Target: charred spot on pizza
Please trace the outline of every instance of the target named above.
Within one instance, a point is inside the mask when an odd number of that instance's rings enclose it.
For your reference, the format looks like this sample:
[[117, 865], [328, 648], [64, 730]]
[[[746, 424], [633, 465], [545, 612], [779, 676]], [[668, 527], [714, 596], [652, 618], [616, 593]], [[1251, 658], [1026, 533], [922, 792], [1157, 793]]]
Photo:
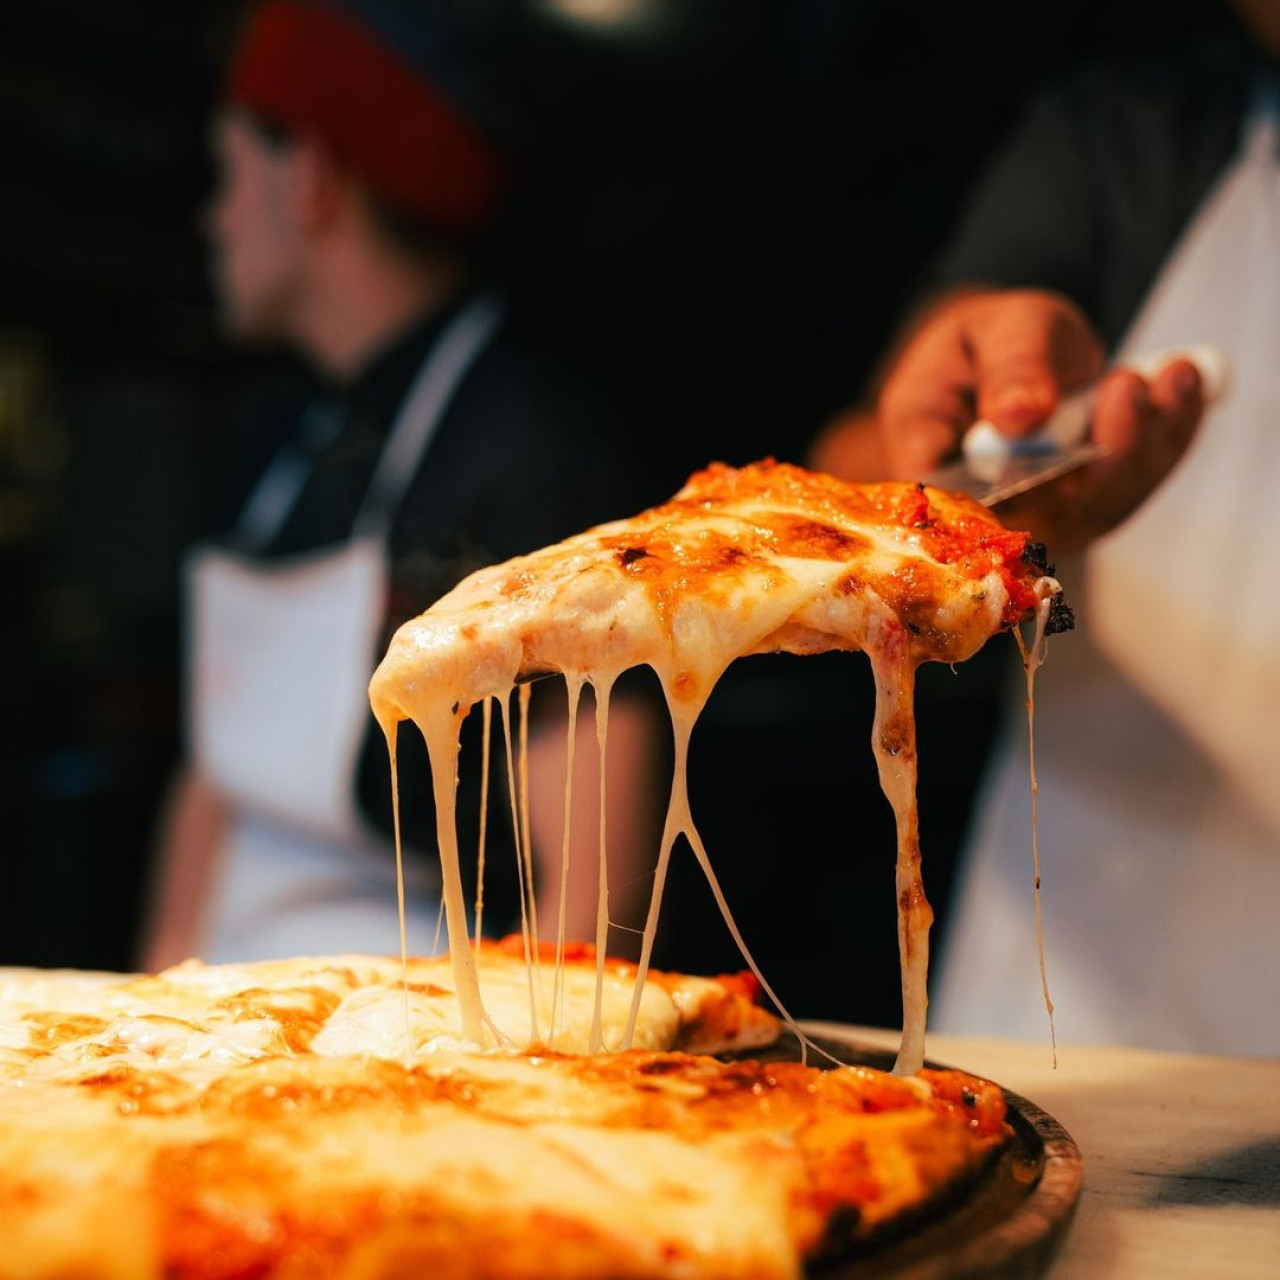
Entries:
[[634, 563], [651, 555], [650, 551], [644, 547], [634, 546], [629, 546], [622, 549], [618, 554], [619, 561], [624, 568], [628, 568]]
[[1064, 633], [1074, 629], [1075, 625], [1074, 611], [1066, 602], [1059, 592], [1051, 597], [1045, 631], [1047, 635]]
[[1024, 563], [1048, 576], [1052, 576], [1055, 572], [1055, 566], [1048, 561], [1046, 544], [1038, 541], [1027, 541], [1020, 558]]

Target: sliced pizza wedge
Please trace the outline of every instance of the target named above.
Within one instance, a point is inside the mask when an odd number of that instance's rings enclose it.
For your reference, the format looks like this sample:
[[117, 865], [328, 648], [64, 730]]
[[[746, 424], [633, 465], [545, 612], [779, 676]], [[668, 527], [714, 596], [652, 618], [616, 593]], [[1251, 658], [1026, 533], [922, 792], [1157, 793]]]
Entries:
[[684, 778], [689, 734], [716, 681], [733, 660], [753, 653], [861, 650], [870, 657], [879, 696], [872, 738], [883, 786], [898, 819], [897, 879], [905, 1016], [902, 1070], [916, 1070], [922, 1063], [929, 912], [920, 878], [915, 803], [914, 670], [923, 661], [957, 662], [969, 657], [991, 636], [1038, 614], [1042, 630], [1064, 629], [1071, 620], [1039, 547], [968, 498], [916, 484], [853, 485], [768, 460], [739, 469], [718, 464], [696, 474], [670, 502], [472, 575], [396, 634], [371, 683], [371, 703], [394, 751], [395, 725], [407, 718], [423, 731], [431, 755], [450, 941], [463, 1003], [463, 1034], [478, 1042], [484, 1038], [486, 1016], [469, 956], [452, 812], [459, 725], [472, 706], [489, 697], [505, 699], [520, 681], [561, 672], [574, 692], [589, 681], [603, 698], [623, 670], [649, 665], [661, 679], [676, 732], [676, 772], [626, 1042], [630, 1043], [651, 951], [667, 863], [676, 838], [686, 835], [735, 930], [690, 813]]

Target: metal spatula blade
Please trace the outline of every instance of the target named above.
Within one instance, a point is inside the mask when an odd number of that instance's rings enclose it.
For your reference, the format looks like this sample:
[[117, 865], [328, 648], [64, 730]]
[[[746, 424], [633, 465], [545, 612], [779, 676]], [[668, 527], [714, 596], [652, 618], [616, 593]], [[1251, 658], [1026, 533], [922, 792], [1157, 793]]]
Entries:
[[1100, 458], [1107, 451], [1092, 442], [1086, 441], [1069, 447], [1034, 453], [1006, 451], [1002, 457], [976, 460], [965, 458], [936, 470], [924, 478], [924, 483], [954, 492], [966, 494], [985, 506], [991, 507]]

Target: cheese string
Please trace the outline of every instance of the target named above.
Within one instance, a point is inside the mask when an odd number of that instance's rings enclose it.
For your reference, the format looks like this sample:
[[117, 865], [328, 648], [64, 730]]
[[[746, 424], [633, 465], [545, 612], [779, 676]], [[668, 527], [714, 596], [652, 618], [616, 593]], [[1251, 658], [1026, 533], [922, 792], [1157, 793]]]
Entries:
[[563, 803], [563, 817], [559, 895], [550, 1033], [547, 1047], [554, 1047], [558, 1016], [561, 1008], [564, 986], [567, 904], [569, 879], [572, 811], [577, 723], [577, 713], [584, 680], [580, 673], [572, 676], [565, 675], [568, 699], [566, 757], [566, 770]]
[[881, 787], [894, 812], [897, 841], [895, 877], [903, 1014], [902, 1036], [893, 1074], [914, 1075], [923, 1067], [928, 997], [929, 930], [933, 920], [933, 912], [924, 894], [918, 826], [916, 725], [913, 701], [915, 665], [905, 630], [896, 621], [880, 621], [871, 629], [866, 650], [872, 666], [876, 688], [876, 704], [872, 741]]
[[604, 1051], [602, 1018], [603, 989], [609, 925], [608, 902], [609, 898], [606, 819], [607, 815], [607, 731], [610, 696], [613, 682], [611, 677], [597, 677], [593, 682], [596, 702], [595, 719], [598, 753], [598, 787], [599, 809], [597, 904], [595, 944], [596, 952], [595, 989], [588, 1047], [589, 1053], [596, 1054]]
[[531, 1039], [536, 1044], [540, 1039], [533, 950], [535, 943], [531, 927], [531, 903], [532, 883], [525, 873], [527, 854], [523, 839], [526, 829], [519, 819], [515, 770], [513, 756], [509, 699], [503, 699], [500, 704], [504, 733], [505, 753], [519, 895], [522, 937], [530, 1006]]
[[483, 701], [482, 719], [483, 723], [482, 742], [481, 796], [480, 801], [474, 934], [476, 961], [478, 966], [480, 961], [484, 899], [484, 883], [488, 804], [489, 800], [492, 707], [492, 699], [486, 696]]
[[687, 826], [683, 830], [703, 871], [727, 927], [743, 958], [765, 993], [775, 1005], [784, 1023], [797, 1038], [801, 1046], [801, 1063], [807, 1065], [807, 1054], [811, 1050], [837, 1065], [844, 1065], [839, 1059], [816, 1044], [806, 1035], [775, 993], [751, 953], [735, 921], [711, 864], [700, 836], [689, 814]]
[[1026, 700], [1031, 817], [1034, 911], [1038, 965], [1043, 998], [1048, 1018], [1051, 1040], [1052, 1066], [1057, 1068], [1056, 1031], [1053, 1002], [1048, 987], [1043, 924], [1040, 857], [1038, 837], [1038, 797], [1039, 791], [1035, 760], [1034, 727], [1034, 689], [1035, 673], [1045, 661], [1047, 654], [1046, 630], [1055, 592], [1061, 592], [1061, 586], [1051, 578], [1043, 578], [1037, 584], [1038, 601], [1035, 614], [1033, 640], [1028, 648], [1019, 629], [1015, 628], [1014, 634], [1020, 653], [1025, 674], [1027, 693]]
[[[684, 711], [677, 710], [668, 692], [667, 697], [674, 733], [674, 762], [672, 783], [645, 925], [628, 1016], [620, 1048], [625, 1051], [632, 1047], [644, 989], [655, 939], [660, 907], [672, 849], [681, 829], [680, 810], [687, 812], [687, 749], [692, 728], [703, 703]], [[668, 681], [662, 679], [664, 693], [668, 691]]]
[[410, 1013], [405, 888], [398, 781], [397, 741], [398, 735], [398, 723], [387, 723], [382, 726], [388, 750], [392, 789], [393, 832], [394, 836], [399, 934], [405, 1039], [406, 1063], [412, 1058], [414, 1048], [412, 1040]]
[[625, 1033], [620, 1047], [624, 1050], [632, 1048], [644, 986], [647, 976], [669, 861], [676, 840], [682, 833], [689, 842], [735, 945], [764, 992], [775, 1005], [783, 1021], [800, 1042], [802, 1063], [810, 1050], [841, 1066], [840, 1060], [817, 1045], [804, 1033], [772, 988], [750, 951], [737, 925], [693, 820], [688, 797], [687, 776], [688, 749], [692, 731], [706, 699], [692, 706], [679, 705], [670, 697], [667, 682], [662, 681], [672, 721], [675, 744], [675, 757], [672, 785], [651, 898]]
[[437, 911], [437, 917], [434, 930], [431, 951], [432, 955], [438, 954], [441, 935], [444, 927], [445, 911], [445, 902], [442, 894]]
[[431, 768], [436, 815], [437, 839], [442, 875], [446, 925], [461, 1013], [462, 1036], [478, 1045], [483, 1043], [483, 1032], [486, 1025], [501, 1039], [502, 1035], [487, 1016], [480, 993], [477, 968], [469, 934], [460, 870], [456, 816], [457, 773], [461, 722], [467, 712], [455, 705], [426, 709], [416, 722], [426, 741]]
[[524, 868], [528, 895], [531, 948], [534, 973], [540, 982], [540, 947], [537, 902], [532, 855], [529, 766], [529, 711], [532, 693], [532, 684], [520, 685], [518, 694], [520, 743], [519, 748], [520, 811], [519, 820], [522, 845], [525, 852]]

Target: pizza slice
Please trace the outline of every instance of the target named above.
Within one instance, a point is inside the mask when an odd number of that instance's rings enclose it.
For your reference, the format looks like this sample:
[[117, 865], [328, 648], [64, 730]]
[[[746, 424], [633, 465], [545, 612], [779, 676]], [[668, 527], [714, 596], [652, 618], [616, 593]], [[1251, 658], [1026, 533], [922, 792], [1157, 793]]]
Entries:
[[915, 802], [914, 670], [922, 661], [958, 662], [970, 656], [992, 635], [1035, 617], [1041, 634], [1070, 626], [1070, 616], [1040, 548], [967, 498], [917, 484], [854, 485], [767, 460], [739, 469], [717, 464], [695, 475], [671, 501], [632, 518], [606, 524], [542, 550], [477, 572], [397, 632], [371, 683], [371, 703], [394, 755], [396, 725], [411, 719], [423, 732], [431, 759], [448, 926], [465, 1038], [483, 1043], [488, 1022], [468, 941], [453, 815], [459, 726], [472, 707], [490, 697], [505, 701], [516, 684], [556, 672], [568, 679], [572, 711], [583, 683], [591, 682], [604, 709], [615, 678], [631, 667], [650, 666], [660, 678], [675, 729], [676, 769], [624, 1046], [633, 1041], [669, 857], [679, 835], [687, 837], [748, 963], [767, 988], [734, 924], [689, 811], [684, 767], [691, 730], [717, 679], [734, 659], [754, 653], [862, 650], [871, 659], [878, 695], [872, 738], [882, 782], [899, 824], [896, 872], [905, 1017], [900, 1070], [917, 1071], [923, 1060], [929, 908], [922, 888]]

